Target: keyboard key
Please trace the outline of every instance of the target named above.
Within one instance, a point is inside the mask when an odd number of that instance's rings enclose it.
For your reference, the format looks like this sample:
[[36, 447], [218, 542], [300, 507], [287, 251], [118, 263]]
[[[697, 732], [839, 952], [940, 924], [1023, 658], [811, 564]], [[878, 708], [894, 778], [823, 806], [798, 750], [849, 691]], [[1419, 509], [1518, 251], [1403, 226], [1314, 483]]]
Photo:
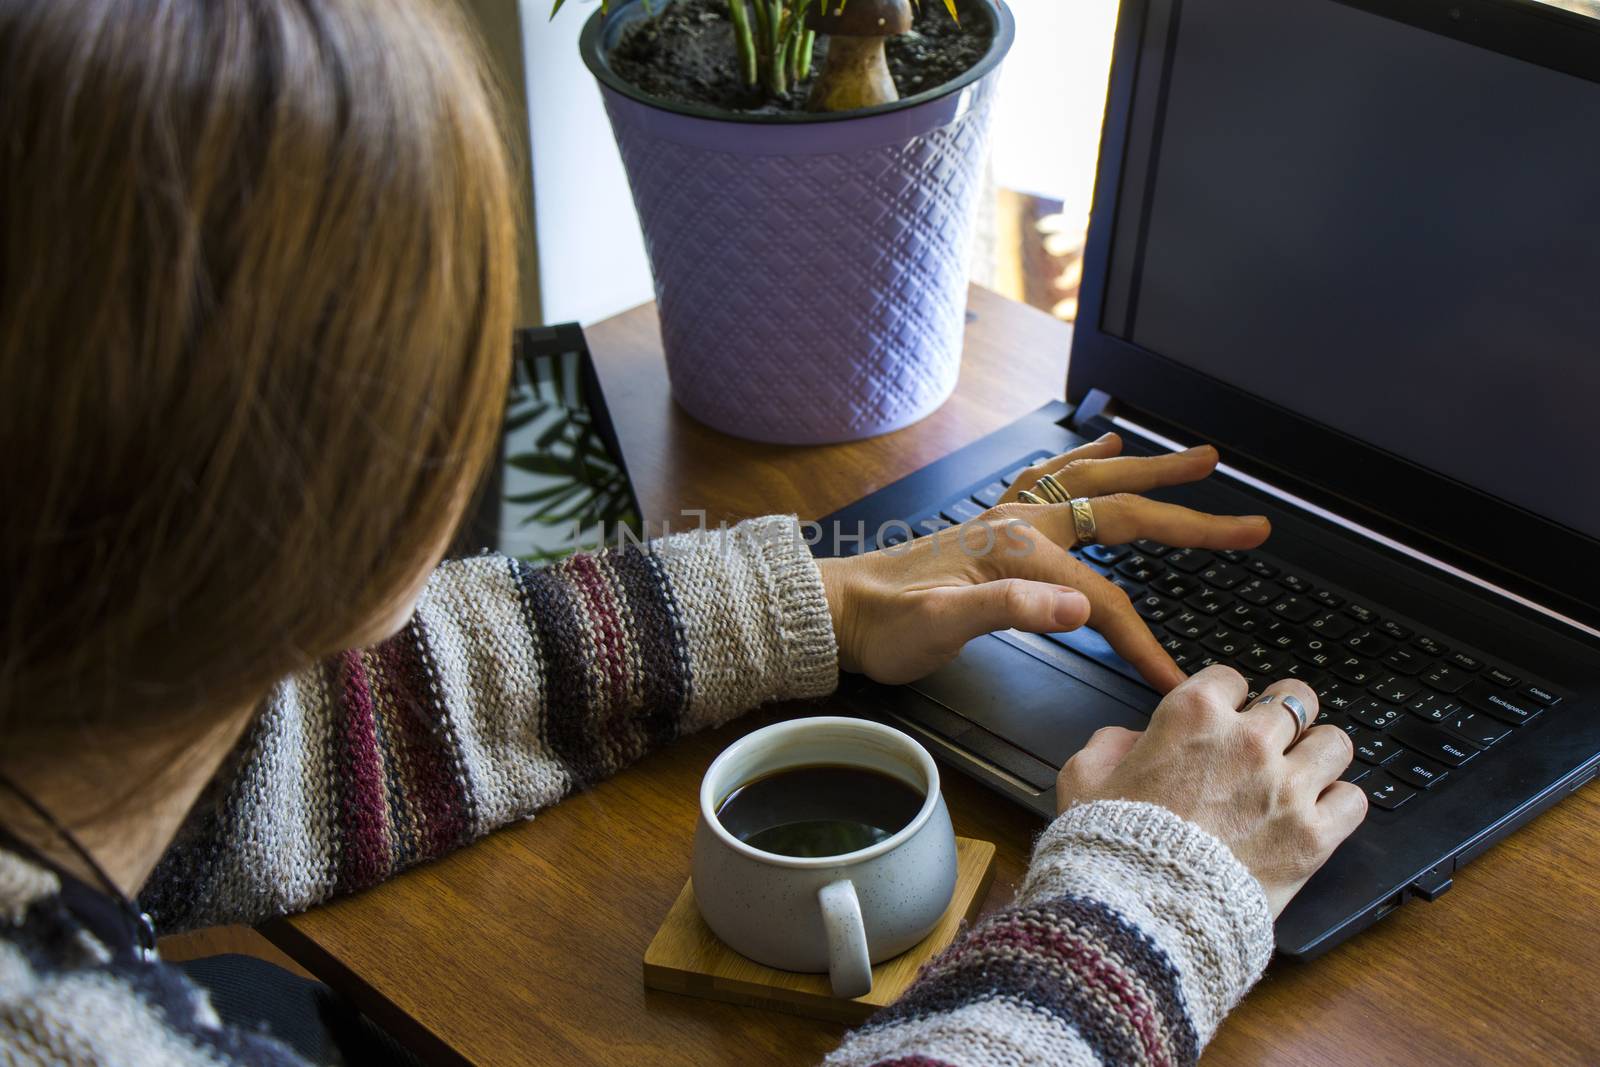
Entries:
[[1423, 674], [1422, 681], [1431, 687], [1446, 693], [1455, 693], [1461, 690], [1470, 680], [1467, 674], [1449, 666], [1440, 664], [1433, 667]]
[[1401, 781], [1422, 789], [1427, 789], [1446, 777], [1448, 772], [1444, 766], [1423, 757], [1413, 757], [1408, 759], [1395, 760], [1386, 766], [1387, 771]]
[[1398, 641], [1405, 641], [1411, 638], [1413, 632], [1401, 625], [1391, 620], [1385, 620], [1379, 623], [1379, 628], [1387, 635]]
[[1460, 651], [1455, 651], [1448, 656], [1447, 662], [1454, 667], [1469, 672], [1475, 672], [1481, 669], [1483, 663], [1475, 657]]
[[1170, 635], [1161, 641], [1162, 646], [1172, 658], [1176, 665], [1182, 669], [1188, 669], [1190, 665], [1197, 665], [1199, 660], [1204, 659], [1204, 651], [1198, 644], [1174, 635]]
[[1184, 603], [1190, 607], [1205, 614], [1214, 616], [1220, 613], [1235, 601], [1231, 594], [1214, 590], [1206, 589], [1185, 599]]
[[1471, 759], [1477, 754], [1477, 749], [1438, 727], [1409, 719], [1396, 723], [1389, 731], [1389, 735], [1409, 747], [1424, 755], [1452, 767], [1457, 767]]
[[1355, 759], [1374, 766], [1385, 764], [1401, 752], [1400, 746], [1390, 738], [1364, 727], [1359, 727], [1349, 734], [1355, 749]]
[[1264, 610], [1241, 603], [1234, 603], [1217, 618], [1221, 624], [1247, 632], [1268, 628], [1278, 623]]
[[903, 543], [911, 539], [913, 535], [909, 529], [897, 523], [892, 525], [886, 524], [878, 539], [878, 547], [885, 548]]
[[1393, 641], [1371, 629], [1365, 629], [1351, 634], [1343, 639], [1346, 647], [1368, 656], [1383, 656], [1393, 648]]
[[1383, 730], [1403, 717], [1401, 710], [1397, 707], [1368, 698], [1362, 698], [1345, 710], [1354, 721], [1375, 730]]
[[1419, 635], [1413, 640], [1413, 644], [1427, 654], [1440, 657], [1449, 651], [1448, 647], [1426, 635]]
[[[1263, 614], [1266, 620], [1263, 624], [1255, 628], [1257, 639], [1264, 643], [1281, 650], [1295, 650], [1304, 645], [1308, 639], [1305, 631], [1283, 620]], [[1232, 621], [1237, 611], [1237, 607], [1224, 616]], [[1261, 609], [1250, 609], [1256, 611]]]
[[1396, 809], [1414, 797], [1417, 791], [1413, 788], [1397, 781], [1384, 774], [1374, 774], [1362, 783], [1370, 802], [1373, 806], [1387, 810]]
[[1319, 706], [1318, 714], [1311, 724], [1315, 726], [1332, 725], [1343, 730], [1353, 738], [1357, 732], [1365, 729], [1351, 720], [1343, 712], [1324, 706]]
[[1344, 608], [1345, 612], [1362, 624], [1371, 626], [1377, 622], [1378, 616], [1371, 608], [1355, 603], [1348, 603]]
[[1163, 560], [1167, 565], [1188, 574], [1195, 574], [1203, 570], [1212, 563], [1214, 558], [1211, 553], [1201, 549], [1187, 548], [1181, 548], [1169, 553]]
[[1519, 678], [1498, 668], [1491, 668], [1487, 673], [1486, 677], [1492, 682], [1505, 688], [1515, 687], [1519, 682]]
[[1284, 655], [1257, 644], [1250, 647], [1239, 660], [1240, 668], [1247, 674], [1272, 678], [1278, 678], [1288, 661]]
[[1307, 596], [1313, 591], [1314, 587], [1310, 582], [1296, 575], [1286, 573], [1279, 576], [1278, 581], [1291, 591], [1302, 596]]
[[971, 497], [974, 501], [985, 508], [995, 507], [1007, 489], [1007, 485], [1003, 481], [997, 480], [975, 491]]
[[1521, 725], [1544, 710], [1543, 705], [1518, 694], [1498, 689], [1481, 679], [1475, 679], [1460, 689], [1460, 697], [1464, 703], [1512, 725]]
[[942, 511], [942, 515], [953, 523], [958, 524], [968, 522], [981, 516], [984, 509], [968, 498], [951, 504]]
[[1202, 583], [1192, 578], [1176, 572], [1170, 572], [1150, 581], [1150, 587], [1173, 599], [1182, 600], [1204, 590]]
[[1553, 707], [1561, 702], [1561, 697], [1537, 685], [1530, 685], [1522, 690], [1522, 694], [1547, 707]]
[[1368, 686], [1380, 675], [1375, 664], [1358, 656], [1348, 655], [1340, 656], [1336, 655], [1332, 668], [1333, 673], [1345, 681], [1357, 686]]
[[1513, 728], [1487, 715], [1458, 709], [1438, 722], [1441, 728], [1480, 748], [1488, 748], [1510, 734]]
[[1283, 588], [1275, 583], [1256, 577], [1233, 588], [1234, 595], [1254, 605], [1261, 606], [1269, 605], [1280, 599], [1284, 594]]
[[1462, 710], [1459, 702], [1442, 694], [1430, 691], [1420, 692], [1418, 696], [1407, 704], [1408, 711], [1425, 720], [1433, 722], [1441, 722], [1453, 714]]
[[1127, 545], [1102, 545], [1096, 544], [1084, 547], [1081, 551], [1084, 556], [1090, 560], [1105, 565], [1113, 565], [1128, 556], [1132, 550]]
[[1358, 761], [1352, 761], [1340, 775], [1338, 780], [1347, 782], [1356, 783], [1367, 777], [1372, 772], [1369, 767]]
[[1356, 624], [1350, 621], [1343, 616], [1330, 612], [1311, 619], [1307, 624], [1307, 628], [1318, 635], [1333, 641], [1342, 640], [1356, 628]]
[[913, 532], [913, 537], [917, 538], [938, 532], [951, 526], [949, 521], [938, 515], [930, 515], [910, 520], [909, 524]]
[[1404, 648], [1395, 648], [1383, 657], [1383, 664], [1395, 672], [1404, 675], [1416, 675], [1430, 662], [1414, 652]]
[[1270, 579], [1277, 577], [1279, 570], [1274, 566], [1262, 560], [1252, 559], [1245, 564], [1247, 570], [1260, 577]]
[[1211, 632], [1215, 627], [1214, 621], [1194, 611], [1183, 611], [1168, 619], [1165, 624], [1167, 630], [1185, 639], [1197, 639]]
[[1318, 605], [1302, 597], [1294, 595], [1288, 595], [1278, 601], [1271, 606], [1270, 610], [1279, 616], [1297, 623], [1304, 622], [1318, 613]]
[[1248, 578], [1248, 573], [1243, 568], [1227, 563], [1215, 563], [1200, 572], [1200, 578], [1212, 587], [1223, 590], [1231, 590]]
[[1343, 598], [1326, 589], [1319, 589], [1312, 593], [1312, 598], [1327, 607], [1336, 610], [1344, 604]]
[[1227, 659], [1235, 658], [1250, 646], [1246, 635], [1220, 628], [1202, 639], [1202, 644], [1215, 653]]
[[1317, 639], [1310, 639], [1293, 649], [1296, 656], [1310, 665], [1319, 669], [1327, 669], [1333, 666], [1337, 658], [1337, 651], [1330, 643]]
[[1161, 558], [1171, 551], [1171, 547], [1145, 537], [1132, 542], [1133, 547], [1138, 551], [1153, 558]]
[[1361, 692], [1339, 682], [1334, 681], [1325, 683], [1316, 689], [1320, 705], [1337, 710], [1346, 711], [1359, 701], [1366, 698]]
[[1148, 622], [1154, 624], [1162, 622], [1182, 609], [1177, 603], [1154, 592], [1148, 592], [1135, 603], [1135, 610]]
[[1247, 562], [1249, 558], [1247, 553], [1237, 550], [1214, 550], [1214, 554], [1230, 563], [1243, 565]]
[[1409, 679], [1396, 675], [1390, 674], [1379, 677], [1369, 688], [1373, 695], [1386, 702], [1397, 705], [1403, 705], [1409, 702], [1421, 691], [1421, 687]]
[[1120, 562], [1115, 568], [1117, 572], [1140, 583], [1147, 582], [1163, 573], [1162, 565], [1157, 561], [1141, 554], [1135, 554]]
[[1296, 661], [1285, 664], [1279, 672], [1281, 677], [1298, 679], [1315, 688], [1323, 683], [1326, 679], [1326, 672], [1300, 661]]

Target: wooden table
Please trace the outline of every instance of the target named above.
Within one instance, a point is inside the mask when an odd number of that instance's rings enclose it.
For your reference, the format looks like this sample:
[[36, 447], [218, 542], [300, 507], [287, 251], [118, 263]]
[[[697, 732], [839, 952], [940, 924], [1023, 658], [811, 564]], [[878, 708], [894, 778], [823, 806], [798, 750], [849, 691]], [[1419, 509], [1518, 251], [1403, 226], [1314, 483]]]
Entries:
[[[641, 983], [642, 953], [687, 877], [699, 778], [715, 754], [739, 735], [795, 709], [769, 709], [652, 755], [614, 779], [476, 845], [372, 890], [267, 926], [263, 932], [310, 970], [343, 991], [432, 1061], [483, 1063], [810, 1064], [837, 1043], [840, 1026], [649, 991]], [[1458, 875], [1455, 889], [1432, 905], [1415, 903], [1313, 964], [1276, 966], [1223, 1027], [1205, 1057], [1207, 1064], [1600, 1063], [1600, 879], [1600, 793], [1591, 785]], [[670, 402], [653, 307], [636, 308], [588, 331], [644, 511], [654, 525], [687, 507], [704, 508], [713, 521], [781, 511], [819, 517], [1061, 395], [1071, 330], [1040, 313], [975, 288], [961, 384], [945, 406], [918, 425], [875, 440], [818, 448], [766, 446], [728, 439], [690, 420]], [[998, 868], [988, 907], [1000, 906], [1014, 894], [1038, 820], [959, 775], [949, 774], [945, 787], [957, 833], [996, 842]]]

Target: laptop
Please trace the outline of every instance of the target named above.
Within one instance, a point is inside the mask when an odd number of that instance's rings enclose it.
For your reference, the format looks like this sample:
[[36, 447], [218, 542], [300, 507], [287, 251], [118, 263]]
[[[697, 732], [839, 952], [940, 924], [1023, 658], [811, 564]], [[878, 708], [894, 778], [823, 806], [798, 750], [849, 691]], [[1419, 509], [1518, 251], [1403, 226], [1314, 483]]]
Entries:
[[[1276, 945], [1285, 957], [1312, 958], [1415, 898], [1436, 900], [1471, 859], [1594, 776], [1600, 764], [1600, 81], [1600, 22], [1530, 0], [1122, 0], [1065, 402], [1055, 402], [823, 520], [825, 530], [866, 533], [862, 548], [883, 547], [980, 514], [1024, 466], [1116, 429], [1133, 455], [1213, 443], [1225, 464], [1207, 483], [1152, 494], [1202, 510], [1269, 515], [1275, 532], [1259, 551], [1195, 552], [1147, 542], [1082, 549], [1082, 560], [1120, 583], [1183, 669], [1231, 663], [1258, 688], [1275, 677], [1300, 676], [1320, 693], [1321, 719], [1351, 733], [1357, 756], [1345, 777], [1368, 792], [1370, 815], [1279, 918]], [[894, 688], [848, 678], [842, 691], [854, 710], [909, 729], [943, 759], [1039, 814], [1055, 815], [1055, 772], [1100, 726], [1144, 727], [1158, 697], [1092, 630], [1052, 635], [1000, 633], [972, 641], [955, 661], [919, 683]], [[825, 535], [821, 552], [853, 545]]]

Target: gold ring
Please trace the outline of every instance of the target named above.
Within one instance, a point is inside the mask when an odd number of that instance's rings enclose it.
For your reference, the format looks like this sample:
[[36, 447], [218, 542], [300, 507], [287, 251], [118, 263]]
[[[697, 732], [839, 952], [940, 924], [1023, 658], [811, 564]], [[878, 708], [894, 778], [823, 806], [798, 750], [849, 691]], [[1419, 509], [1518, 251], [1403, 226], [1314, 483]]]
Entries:
[[1021, 490], [1018, 496], [1019, 501], [1024, 503], [1044, 505], [1047, 502], [1029, 490]]
[[1075, 538], [1074, 548], [1078, 548], [1097, 542], [1097, 525], [1090, 498], [1080, 497], [1069, 500], [1072, 513]]
[[1053, 475], [1047, 474], [1038, 479], [1033, 486], [1032, 491], [1047, 503], [1063, 504], [1068, 502], [1072, 499], [1071, 495], [1061, 483]]

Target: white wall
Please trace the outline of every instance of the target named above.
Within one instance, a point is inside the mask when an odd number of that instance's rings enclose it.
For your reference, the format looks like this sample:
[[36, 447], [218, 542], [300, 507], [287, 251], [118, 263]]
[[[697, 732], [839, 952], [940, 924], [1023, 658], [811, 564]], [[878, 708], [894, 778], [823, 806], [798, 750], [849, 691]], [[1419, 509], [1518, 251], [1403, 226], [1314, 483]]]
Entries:
[[594, 3], [569, 2], [552, 22], [549, 0], [519, 0], [523, 30], [533, 177], [533, 199], [543, 319], [548, 322], [599, 320], [654, 297], [648, 266], [629, 189], [594, 79], [578, 57], [577, 40], [583, 23], [596, 8]]
[[1063, 215], [1069, 219], [1088, 218], [1118, 0], [1008, 0], [1017, 23], [1017, 38], [1004, 66], [994, 125], [994, 177], [999, 186], [1064, 202]]

